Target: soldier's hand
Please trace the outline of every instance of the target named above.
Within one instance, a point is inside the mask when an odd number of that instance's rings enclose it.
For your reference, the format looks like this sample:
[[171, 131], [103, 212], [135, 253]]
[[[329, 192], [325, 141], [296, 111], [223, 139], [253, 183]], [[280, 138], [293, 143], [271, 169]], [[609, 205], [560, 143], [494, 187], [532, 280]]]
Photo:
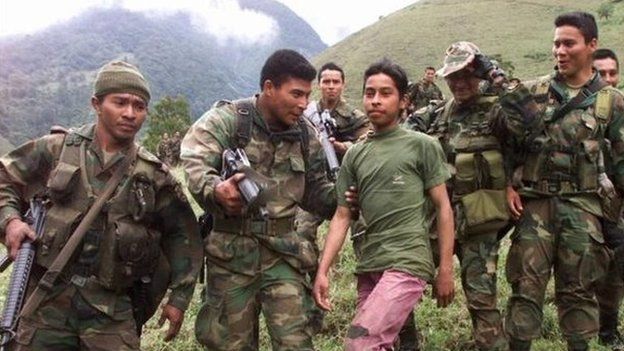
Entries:
[[345, 201], [349, 204], [349, 208], [351, 212], [352, 218], [352, 219], [356, 220], [359, 216], [359, 211], [360, 209], [357, 188], [354, 186], [349, 186], [348, 190], [346, 191], [344, 195], [345, 197]]
[[168, 304], [162, 307], [162, 312], [158, 324], [159, 328], [164, 324], [165, 320], [169, 320], [169, 327], [164, 339], [165, 342], [172, 340], [179, 332], [181, 328], [183, 322], [184, 316], [184, 312], [176, 307]]
[[343, 155], [346, 153], [347, 149], [347, 148], [346, 144], [338, 141], [333, 137], [329, 137], [331, 138], [327, 139], [331, 142], [337, 154]]
[[513, 219], [518, 220], [522, 214], [523, 210], [523, 207], [520, 195], [512, 186], [506, 186], [506, 198], [509, 210]]
[[36, 238], [36, 234], [32, 228], [29, 225], [18, 218], [13, 218], [15, 219], [10, 220], [6, 226], [5, 233], [6, 233], [5, 242], [9, 252], [11, 259], [15, 259], [22, 242], [28, 238], [33, 242]]
[[217, 184], [214, 191], [215, 200], [222, 206], [228, 215], [241, 215], [244, 205], [244, 201], [238, 188], [238, 183], [246, 176], [242, 173], [236, 173], [231, 177]]
[[438, 274], [436, 278], [434, 289], [434, 293], [436, 298], [438, 307], [446, 307], [453, 301], [454, 297], [454, 284], [453, 273], [452, 269], [446, 269], [440, 268]]
[[326, 311], [331, 311], [331, 304], [329, 300], [329, 280], [327, 276], [321, 274], [317, 274], [314, 284], [313, 291], [313, 296], [317, 305], [322, 309]]

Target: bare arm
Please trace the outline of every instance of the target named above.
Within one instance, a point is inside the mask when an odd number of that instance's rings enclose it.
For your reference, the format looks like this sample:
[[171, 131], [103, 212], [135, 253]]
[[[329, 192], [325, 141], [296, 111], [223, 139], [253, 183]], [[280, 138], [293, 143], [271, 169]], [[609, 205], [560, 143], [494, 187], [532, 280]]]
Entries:
[[328, 233], [314, 284], [313, 293], [315, 300], [318, 306], [325, 310], [330, 310], [331, 306], [329, 299], [329, 280], [327, 276], [330, 266], [343, 245], [350, 222], [351, 218], [351, 212], [348, 207], [338, 206], [330, 223]]
[[445, 184], [440, 184], [429, 189], [429, 194], [436, 208], [437, 218], [437, 229], [439, 245], [439, 252], [440, 262], [435, 284], [436, 297], [438, 302], [438, 306], [445, 307], [452, 302], [454, 295], [453, 264], [454, 228], [453, 215]]

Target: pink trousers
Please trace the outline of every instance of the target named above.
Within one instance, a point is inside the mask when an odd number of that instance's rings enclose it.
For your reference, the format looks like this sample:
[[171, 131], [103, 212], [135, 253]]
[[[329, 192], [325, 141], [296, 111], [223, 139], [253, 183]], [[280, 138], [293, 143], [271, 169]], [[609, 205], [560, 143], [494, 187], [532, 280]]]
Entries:
[[407, 273], [395, 270], [386, 270], [388, 271], [361, 274], [357, 275], [357, 283], [358, 295], [356, 315], [350, 326], [345, 343], [345, 350], [350, 351], [367, 351], [390, 350], [408, 315], [420, 301], [427, 284], [424, 280]]

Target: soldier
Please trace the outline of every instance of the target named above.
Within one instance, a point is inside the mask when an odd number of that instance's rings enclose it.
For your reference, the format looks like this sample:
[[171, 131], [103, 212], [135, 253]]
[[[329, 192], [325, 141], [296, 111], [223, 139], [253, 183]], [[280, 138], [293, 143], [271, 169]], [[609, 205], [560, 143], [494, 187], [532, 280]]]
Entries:
[[618, 87], [619, 79], [619, 63], [618, 59], [616, 55], [611, 49], [601, 48], [596, 50], [593, 55], [593, 64], [595, 68], [600, 74], [602, 79], [616, 89]]
[[612, 197], [614, 189], [605, 172], [600, 148], [608, 139], [613, 149], [612, 162], [615, 186], [620, 193], [624, 188], [624, 100], [616, 90], [604, 83], [592, 68], [592, 55], [598, 44], [598, 31], [593, 15], [582, 12], [571, 12], [556, 17], [552, 51], [557, 63], [555, 72], [526, 85], [532, 93], [526, 102], [537, 107], [536, 116], [540, 125], [532, 132], [525, 148], [521, 151], [526, 153], [522, 174], [521, 198], [510, 198], [507, 203], [513, 213], [521, 216], [511, 237], [512, 241], [506, 267], [507, 278], [513, 290], [508, 303], [505, 324], [512, 350], [530, 350], [532, 340], [540, 336], [545, 289], [553, 270], [555, 278], [555, 303], [558, 309], [560, 328], [570, 350], [588, 350], [588, 340], [596, 335], [598, 330], [598, 314], [594, 291], [596, 281], [603, 276], [608, 259], [599, 218], [604, 215], [599, 192]]
[[[53, 134], [28, 142], [0, 158], [0, 232], [12, 257], [25, 239], [35, 240], [34, 231], [20, 218], [20, 211], [30, 196], [44, 192], [49, 198], [43, 236], [37, 239], [38, 245], [30, 282], [30, 292], [48, 268], [57, 260], [64, 245], [93, 202], [110, 186], [116, 186], [115, 194], [97, 215], [78, 249], [53, 285], [43, 290], [45, 297], [32, 314], [21, 316], [15, 341], [17, 350], [61, 350], [78, 349], [101, 350], [109, 349], [139, 350], [139, 339], [135, 327], [143, 321], [133, 319], [133, 306], [146, 301], [132, 301], [128, 289], [151, 279], [156, 269], [166, 269], [158, 264], [162, 254], [170, 264], [171, 272], [169, 287], [172, 291], [160, 318], [171, 322], [165, 340], [174, 338], [181, 327], [185, 310], [192, 296], [202, 255], [198, 247], [200, 240], [194, 215], [178, 183], [157, 158], [135, 143], [135, 137], [146, 117], [150, 93], [147, 83], [136, 67], [122, 61], [114, 61], [103, 66], [96, 77], [91, 103], [97, 116], [96, 123], [65, 131], [58, 130]], [[119, 183], [109, 180], [125, 174], [125, 180]], [[31, 297], [40, 291], [40, 283]]]
[[171, 140], [171, 166], [173, 167], [177, 166], [180, 160], [180, 155], [181, 139], [180, 132], [176, 131], [174, 134], [173, 138]]
[[[200, 343], [213, 350], [250, 350], [258, 348], [257, 339], [260, 310], [264, 314], [274, 350], [312, 350], [313, 346], [304, 301], [306, 294], [306, 272], [318, 262], [311, 242], [295, 232], [293, 226], [297, 206], [327, 218], [335, 211], [336, 197], [334, 188], [325, 175], [325, 159], [313, 126], [301, 116], [308, 103], [308, 99], [316, 72], [313, 66], [300, 54], [291, 50], [278, 50], [269, 57], [262, 68], [260, 81], [261, 93], [250, 98], [223, 104], [208, 111], [191, 127], [182, 142], [181, 158], [189, 180], [189, 189], [198, 201], [214, 218], [213, 229], [205, 241], [205, 251], [209, 262], [206, 301], [199, 311], [196, 323], [196, 336]], [[227, 179], [220, 178], [223, 152], [229, 148], [242, 148], [246, 153], [256, 179], [271, 177], [273, 181], [266, 193], [265, 217], [257, 211], [245, 206], [237, 186], [246, 175], [239, 173]]]
[[169, 165], [170, 165], [169, 161], [171, 152], [171, 141], [168, 133], [163, 133], [160, 141], [157, 147], [157, 155], [159, 159]]
[[[460, 261], [462, 283], [472, 321], [476, 345], [479, 350], [508, 350], [508, 343], [502, 327], [502, 318], [497, 306], [497, 271], [500, 231], [506, 228], [509, 217], [505, 200], [507, 180], [502, 151], [511, 139], [516, 139], [516, 144], [520, 144], [527, 128], [522, 114], [510, 108], [507, 102], [523, 92], [526, 96], [528, 91], [516, 86], [509, 92], [490, 82], [502, 74], [478, 48], [475, 44], [468, 42], [456, 42], [447, 49], [443, 67], [437, 73], [444, 77], [453, 96], [448, 100], [420, 111], [410, 117], [407, 124], [419, 129], [428, 129], [428, 134], [438, 139], [446, 153], [446, 159], [455, 173], [448, 185], [454, 210], [456, 229], [456, 240], [455, 251]], [[484, 81], [503, 94], [501, 103], [498, 95], [486, 95], [481, 92], [480, 85]], [[504, 82], [503, 78], [496, 82]]]
[[410, 115], [417, 110], [428, 105], [433, 100], [443, 100], [443, 94], [435, 83], [436, 69], [430, 66], [425, 69], [425, 73], [422, 79], [418, 82], [411, 85], [408, 90], [408, 94], [409, 104], [407, 110], [407, 114]]
[[[330, 110], [330, 116], [335, 123], [335, 134], [329, 139], [334, 147], [338, 160], [342, 160], [343, 155], [349, 147], [369, 130], [370, 126], [368, 119], [365, 114], [349, 105], [341, 95], [345, 86], [345, 78], [343, 69], [334, 63], [330, 62], [321, 66], [317, 78], [321, 93], [321, 100], [317, 102], [311, 102], [309, 107], [318, 112], [309, 116], [311, 122], [318, 129], [322, 128], [319, 114], [326, 110]], [[295, 223], [297, 231], [313, 243], [318, 256], [317, 234], [318, 228], [324, 219], [312, 213], [299, 209], [297, 213]], [[310, 298], [311, 316], [311, 323], [315, 332], [321, 331], [322, 323], [322, 315]], [[314, 279], [316, 266], [313, 266], [310, 278]]]
[[[347, 152], [337, 182], [337, 193], [344, 193], [352, 184], [358, 188], [361, 214], [368, 225], [365, 233], [353, 241], [358, 260], [356, 269], [358, 289], [357, 312], [346, 337], [346, 350], [373, 350], [390, 349], [408, 315], [420, 300], [427, 283], [434, 280], [434, 268], [425, 221], [425, 197], [430, 196], [438, 215], [438, 228], [440, 235], [440, 266], [435, 285], [439, 306], [446, 306], [452, 301], [454, 294], [452, 251], [453, 241], [453, 219], [445, 184], [449, 176], [440, 146], [434, 139], [423, 134], [405, 130], [399, 127], [400, 116], [406, 104], [407, 77], [402, 68], [387, 60], [370, 65], [364, 75], [364, 105], [374, 129], [364, 141], [352, 146]], [[314, 286], [314, 296], [319, 307], [330, 311], [328, 270], [343, 243], [352, 217], [346, 201], [340, 200], [332, 220]], [[410, 151], [397, 154], [397, 149]]]
[[[609, 261], [609, 270], [607, 275], [599, 281], [596, 287], [596, 296], [599, 308], [599, 339], [603, 344], [622, 349], [624, 346], [624, 341], [618, 331], [618, 321], [619, 307], [624, 296], [624, 285], [620, 271], [614, 258]], [[619, 81], [619, 70], [618, 59], [614, 52], [608, 49], [597, 49], [593, 55], [593, 65], [600, 74], [602, 79], [616, 89]], [[618, 227], [619, 211], [618, 202], [612, 202], [611, 207], [618, 207], [617, 212], [613, 221], [606, 218], [602, 219], [603, 234], [607, 245], [611, 250], [615, 250], [624, 243], [624, 233], [621, 227]], [[610, 151], [608, 148], [604, 150], [605, 154], [605, 162], [610, 163]], [[614, 175], [608, 163], [606, 168], [610, 179], [614, 179]]]

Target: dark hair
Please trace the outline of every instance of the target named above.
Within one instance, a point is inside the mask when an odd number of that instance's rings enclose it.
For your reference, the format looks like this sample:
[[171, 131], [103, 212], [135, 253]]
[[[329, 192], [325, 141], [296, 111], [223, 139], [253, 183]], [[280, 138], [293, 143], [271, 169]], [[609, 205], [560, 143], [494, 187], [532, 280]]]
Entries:
[[575, 27], [581, 32], [587, 44], [593, 39], [598, 39], [598, 30], [596, 22], [594, 17], [592, 14], [585, 12], [570, 12], [558, 16], [554, 21], [555, 27], [559, 27], [567, 25]]
[[408, 84], [408, 79], [406, 74], [402, 67], [388, 59], [385, 58], [380, 61], [374, 63], [367, 68], [364, 75], [363, 91], [365, 88], [366, 81], [371, 75], [381, 74], [385, 74], [389, 76], [393, 81], [402, 98], [407, 92]]
[[425, 71], [432, 70], [435, 72], [436, 70], [434, 67], [430, 66], [429, 66], [425, 68]]
[[616, 67], [619, 71], [619, 62], [617, 56], [612, 50], [605, 48], [601, 48], [596, 50], [593, 54], [593, 60], [608, 59], [608, 58], [613, 59], [616, 63]]
[[332, 70], [339, 71], [343, 82], [345, 81], [345, 77], [343, 69], [339, 66], [333, 62], [328, 62], [321, 66], [321, 67], [318, 72], [317, 80], [320, 82], [322, 73], [326, 70]]
[[261, 90], [265, 81], [270, 80], [276, 87], [280, 87], [288, 78], [296, 78], [312, 82], [316, 75], [316, 70], [308, 60], [304, 56], [293, 50], [287, 49], [282, 49], [274, 52], [265, 62], [261, 70], [260, 83]]

